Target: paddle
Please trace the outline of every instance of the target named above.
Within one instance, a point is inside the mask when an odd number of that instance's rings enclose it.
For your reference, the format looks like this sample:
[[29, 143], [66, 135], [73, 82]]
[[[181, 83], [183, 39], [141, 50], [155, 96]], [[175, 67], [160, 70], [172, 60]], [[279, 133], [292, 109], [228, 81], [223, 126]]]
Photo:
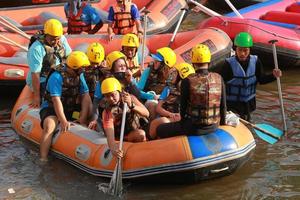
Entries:
[[167, 46], [171, 47], [170, 46], [174, 41], [175, 38], [180, 26], [184, 16], [188, 9], [186, 8], [182, 8], [181, 11], [182, 9], [182, 13], [177, 24], [174, 32], [171, 39], [169, 45]]
[[197, 2], [193, 0], [187, 0], [188, 3], [192, 3], [198, 7], [205, 13], [210, 16], [214, 16], [212, 17], [218, 16], [222, 16], [222, 15], [208, 8]]
[[[283, 100], [281, 86], [280, 78], [278, 77], [276, 77], [277, 82], [277, 86], [279, 99], [281, 111], [282, 120], [283, 124], [283, 130], [286, 134], [287, 132], [287, 126], [285, 117], [285, 113], [283, 104]], [[277, 56], [276, 47], [275, 43], [279, 41], [277, 40], [271, 40], [268, 42], [272, 44], [273, 55], [275, 67], [275, 69], [279, 69], [278, 64]]]
[[11, 45], [14, 45], [21, 48], [22, 49], [26, 51], [28, 51], [28, 48], [12, 40], [1, 34], [0, 33], [0, 37], [5, 40], [8, 42], [6, 43], [11, 43]]
[[30, 36], [28, 34], [21, 30], [13, 24], [11, 23], [3, 17], [1, 15], [0, 18], [3, 21], [0, 21], [0, 24], [6, 27], [7, 28], [8, 28], [19, 34], [27, 39], [30, 39]]
[[225, 0], [225, 1], [228, 5], [239, 18], [243, 19], [244, 18], [234, 6], [230, 1], [231, 0]]
[[[115, 169], [110, 182], [108, 190], [108, 193], [115, 196], [119, 196], [119, 198], [122, 194], [122, 188], [123, 190], [122, 181], [122, 158], [118, 158]], [[123, 106], [122, 121], [121, 126], [120, 137], [119, 150], [122, 150], [124, 134], [125, 123], [126, 119], [127, 105], [125, 102]]]
[[145, 52], [146, 41], [147, 31], [147, 27], [148, 19], [148, 15], [150, 12], [150, 11], [146, 9], [143, 11], [144, 15], [144, 23], [143, 30], [144, 28], [143, 32], [144, 32], [142, 44], [142, 51], [141, 66], [141, 71], [145, 70], [144, 69], [145, 56]]
[[240, 121], [247, 125], [250, 125], [253, 129], [254, 127], [254, 131], [257, 135], [259, 137], [263, 140], [271, 144], [273, 144], [277, 142], [281, 137], [283, 134], [283, 132], [281, 130], [274, 127], [268, 124], [255, 124], [255, 125], [241, 118], [239, 118]]

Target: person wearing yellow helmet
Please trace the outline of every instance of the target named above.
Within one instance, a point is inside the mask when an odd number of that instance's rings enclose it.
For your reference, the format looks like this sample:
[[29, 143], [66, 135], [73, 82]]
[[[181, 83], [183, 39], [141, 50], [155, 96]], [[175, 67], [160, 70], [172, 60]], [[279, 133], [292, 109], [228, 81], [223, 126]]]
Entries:
[[135, 96], [128, 93], [122, 90], [121, 84], [115, 77], [111, 77], [103, 80], [101, 87], [101, 91], [104, 96], [104, 100], [106, 101], [104, 110], [102, 114], [102, 121], [104, 132], [107, 138], [108, 145], [114, 156], [121, 157], [122, 152], [118, 151], [118, 146], [114, 140], [120, 138], [121, 123], [123, 110], [123, 104], [126, 103], [129, 109], [128, 110], [126, 116], [124, 135], [124, 140], [131, 142], [145, 142], [146, 140], [145, 131], [141, 129], [139, 117], [149, 117], [149, 112], [145, 107]]
[[143, 32], [140, 20], [140, 14], [138, 9], [136, 5], [129, 0], [117, 0], [115, 5], [112, 5], [109, 9], [108, 17], [107, 18], [109, 22], [108, 27], [108, 39], [110, 42], [113, 38], [115, 34], [126, 35], [124, 34], [130, 33], [134, 33], [138, 34], [138, 37], [140, 41], [142, 40]]
[[[65, 14], [68, 20], [68, 28], [67, 33], [70, 34], [81, 34], [79, 33], [85, 32], [89, 34], [94, 34], [98, 32], [103, 25], [99, 11], [98, 11], [94, 8], [87, 1], [77, 0], [69, 0], [64, 6], [64, 8]], [[92, 29], [92, 24], [96, 24], [95, 25]]]
[[121, 44], [122, 48], [121, 52], [126, 56], [126, 62], [134, 77], [138, 77], [141, 75], [140, 66], [138, 58], [138, 54], [137, 54], [139, 46], [140, 46], [138, 37], [134, 34], [133, 33], [129, 33], [125, 35], [122, 38]]
[[[190, 74], [182, 80], [180, 92], [181, 93], [180, 104], [180, 114], [181, 120], [178, 122], [173, 122], [159, 125], [157, 128], [157, 135], [161, 138], [179, 135], [181, 134], [192, 135], [198, 135], [210, 133], [216, 131], [219, 125], [225, 125], [225, 120], [226, 110], [225, 87], [222, 78], [219, 74], [210, 72], [208, 70], [209, 64], [211, 61], [211, 54], [209, 48], [205, 45], [199, 44], [192, 48], [191, 57], [192, 63], [196, 73], [192, 73]], [[180, 73], [183, 75], [188, 73]]]
[[90, 99], [88, 87], [85, 81], [82, 68], [86, 67], [90, 65], [88, 58], [85, 53], [78, 51], [73, 51], [67, 58], [66, 63], [63, 63], [57, 66], [56, 70], [52, 70], [48, 78], [47, 83], [46, 90], [43, 103], [42, 103], [40, 112], [41, 126], [43, 128], [43, 132], [41, 140], [40, 152], [41, 160], [46, 162], [49, 149], [51, 144], [51, 140], [54, 130], [60, 122], [61, 132], [65, 132], [69, 130], [70, 126], [69, 120], [76, 119], [74, 115], [79, 107], [81, 107], [80, 115], [78, 120], [80, 124], [87, 125], [87, 120], [91, 106], [91, 99]]
[[30, 44], [27, 56], [29, 68], [29, 71], [26, 78], [26, 84], [30, 87], [33, 92], [33, 101], [31, 105], [36, 108], [40, 107], [41, 97], [42, 97], [46, 87], [45, 82], [51, 68], [53, 68], [65, 60], [65, 59], [72, 51], [66, 39], [63, 35], [63, 28], [61, 22], [55, 19], [48, 19], [44, 25], [44, 30], [39, 32], [31, 38]]
[[156, 113], [156, 104], [157, 106], [159, 96], [163, 90], [167, 83], [176, 80], [178, 74], [176, 69], [172, 67], [176, 64], [176, 54], [171, 48], [167, 47], [157, 49], [156, 54], [151, 54], [152, 59], [153, 57], [154, 62], [149, 64], [149, 65], [143, 72], [140, 80], [138, 85], [140, 89], [149, 92], [153, 93], [154, 97], [154, 101], [152, 100], [146, 102], [146, 106], [150, 112], [150, 118], [151, 120], [155, 119]]
[[228, 109], [238, 114], [242, 118], [249, 121], [251, 120], [251, 114], [256, 108], [256, 87], [257, 83], [264, 84], [269, 83], [273, 81], [282, 74], [280, 70], [274, 69], [272, 74], [265, 74], [261, 60], [255, 55], [250, 55], [251, 48], [253, 45], [253, 38], [249, 33], [245, 32], [241, 32], [236, 35], [234, 40], [235, 50], [235, 56], [226, 59], [225, 65], [221, 69], [220, 73], [224, 80], [226, 84], [227, 104]]
[[86, 67], [84, 72], [84, 76], [86, 81], [89, 88], [90, 94], [93, 100], [93, 98], [96, 87], [97, 82], [100, 81], [100, 82], [109, 74], [109, 70], [106, 66], [106, 64], [104, 60], [105, 54], [103, 46], [99, 43], [95, 42], [89, 45], [87, 51], [87, 55], [89, 59], [90, 62], [90, 66]]

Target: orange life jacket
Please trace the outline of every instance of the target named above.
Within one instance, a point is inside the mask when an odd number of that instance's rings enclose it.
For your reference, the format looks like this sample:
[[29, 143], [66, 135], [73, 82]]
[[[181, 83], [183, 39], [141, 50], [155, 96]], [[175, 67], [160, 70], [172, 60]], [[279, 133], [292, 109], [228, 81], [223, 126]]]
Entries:
[[113, 7], [114, 15], [114, 21], [112, 25], [113, 31], [115, 34], [119, 34], [124, 35], [128, 33], [136, 33], [135, 22], [132, 18], [131, 13], [131, 3], [127, 3], [125, 6], [125, 10], [124, 10], [117, 4], [116, 3]]
[[193, 74], [188, 77], [190, 83], [189, 94], [189, 99], [187, 107], [187, 116], [191, 119], [193, 124], [198, 125], [204, 125], [219, 124], [220, 120], [220, 107], [222, 87], [221, 76], [216, 73], [209, 73], [208, 75], [198, 74]]
[[88, 6], [86, 2], [82, 2], [81, 6], [77, 13], [77, 15], [74, 15], [72, 10], [70, 9], [69, 8], [68, 26], [68, 34], [80, 34], [82, 32], [88, 32], [92, 29], [91, 24], [86, 24], [83, 20], [82, 22], [81, 17], [84, 7]]

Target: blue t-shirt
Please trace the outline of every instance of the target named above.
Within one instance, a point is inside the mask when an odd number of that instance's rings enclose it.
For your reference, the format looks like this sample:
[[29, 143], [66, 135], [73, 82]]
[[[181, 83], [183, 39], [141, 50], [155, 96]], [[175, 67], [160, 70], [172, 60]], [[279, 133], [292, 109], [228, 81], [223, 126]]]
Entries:
[[[43, 60], [46, 54], [45, 48], [44, 48], [43, 44], [36, 40], [31, 46], [29, 49], [27, 56], [28, 63], [29, 67], [29, 71], [27, 75], [26, 82], [32, 90], [32, 77], [31, 73], [40, 73], [42, 68]], [[65, 49], [65, 53], [67, 57], [72, 51], [72, 50], [69, 45], [66, 38], [62, 34], [61, 39], [61, 41]], [[56, 60], [56, 65], [60, 64], [60, 61], [57, 57]], [[46, 81], [45, 78], [41, 78], [40, 81], [41, 83]]]
[[[89, 4], [88, 4], [83, 8], [82, 12], [81, 19], [84, 23], [89, 24], [99, 24], [97, 23], [102, 22], [100, 15], [100, 13], [93, 7]], [[64, 9], [66, 16], [69, 16], [70, 5], [71, 4], [67, 3], [64, 5]], [[77, 13], [79, 11], [78, 9]]]
[[160, 95], [159, 100], [164, 100], [169, 96], [170, 92], [170, 88], [167, 86], [165, 87], [164, 88], [161, 94]]
[[[61, 97], [62, 94], [63, 78], [60, 72], [54, 71], [50, 76], [47, 83], [46, 89], [50, 94], [51, 97]], [[80, 76], [80, 93], [81, 95], [89, 92], [89, 90], [84, 77], [83, 73], [81, 73]], [[46, 100], [42, 102], [41, 109], [47, 107], [48, 107], [48, 103]]]
[[[131, 15], [133, 20], [140, 20], [140, 14], [138, 9], [136, 5], [132, 3], [131, 4], [131, 10], [130, 8]], [[108, 17], [108, 21], [111, 22], [115, 21], [114, 18], [114, 11], [112, 5], [109, 9]]]

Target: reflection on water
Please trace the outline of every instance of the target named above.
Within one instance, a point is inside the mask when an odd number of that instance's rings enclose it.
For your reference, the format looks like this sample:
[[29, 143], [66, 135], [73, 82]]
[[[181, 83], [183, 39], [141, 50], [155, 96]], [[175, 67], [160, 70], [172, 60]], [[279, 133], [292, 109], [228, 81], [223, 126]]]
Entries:
[[[300, 70], [289, 70], [283, 72], [282, 85], [285, 109], [287, 116], [288, 136], [274, 145], [270, 145], [256, 138], [257, 146], [251, 160], [231, 175], [221, 178], [202, 182], [197, 184], [187, 185], [136, 184], [132, 183], [126, 185], [125, 199], [135, 200], [146, 199], [174, 200], [223, 199], [227, 200], [236, 199], [289, 199], [293, 200], [300, 199], [300, 94], [300, 83], [299, 76]], [[106, 195], [99, 191], [97, 187], [100, 183], [109, 182], [109, 180], [91, 176], [62, 161], [52, 157], [46, 166], [39, 163], [38, 148], [18, 136], [11, 128], [9, 120], [11, 109], [19, 91], [12, 96], [1, 95], [0, 112], [0, 199], [96, 199], [109, 199]], [[254, 122], [267, 122], [279, 128], [282, 127], [280, 110], [277, 93], [276, 82], [258, 87], [257, 96], [257, 109], [254, 113], [253, 118]], [[10, 94], [6, 91], [16, 91], [14, 90], [1, 88], [1, 94]], [[14, 188], [15, 194], [9, 194], [8, 189]], [[194, 23], [197, 19], [196, 14], [191, 17]], [[192, 22], [187, 21], [184, 25], [192, 26]]]

